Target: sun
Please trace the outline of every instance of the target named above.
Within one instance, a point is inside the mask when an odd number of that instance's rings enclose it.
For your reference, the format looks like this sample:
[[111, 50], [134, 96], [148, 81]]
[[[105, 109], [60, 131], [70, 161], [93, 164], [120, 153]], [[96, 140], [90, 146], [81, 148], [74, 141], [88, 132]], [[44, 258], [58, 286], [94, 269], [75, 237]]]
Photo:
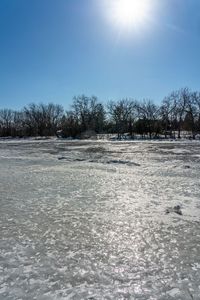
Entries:
[[112, 13], [115, 23], [121, 27], [128, 28], [130, 28], [138, 26], [145, 23], [150, 13], [150, 0], [112, 0]]

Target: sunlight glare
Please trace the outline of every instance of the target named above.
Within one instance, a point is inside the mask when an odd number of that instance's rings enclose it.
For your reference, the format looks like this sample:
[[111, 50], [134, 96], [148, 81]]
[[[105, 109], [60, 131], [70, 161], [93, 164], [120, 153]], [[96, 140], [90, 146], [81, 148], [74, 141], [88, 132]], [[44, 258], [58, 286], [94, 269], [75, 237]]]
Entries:
[[115, 22], [119, 27], [124, 28], [131, 28], [140, 26], [145, 23], [148, 18], [150, 14], [150, 0], [112, 0], [112, 10], [111, 15], [112, 13]]

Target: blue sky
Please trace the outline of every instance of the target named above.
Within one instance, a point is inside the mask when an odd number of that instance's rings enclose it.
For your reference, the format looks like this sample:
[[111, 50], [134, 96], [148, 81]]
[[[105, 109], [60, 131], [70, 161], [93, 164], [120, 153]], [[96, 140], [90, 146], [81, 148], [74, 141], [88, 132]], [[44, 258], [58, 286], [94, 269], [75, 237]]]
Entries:
[[115, 100], [125, 97], [129, 97], [138, 99], [149, 98], [158, 103], [172, 90], [187, 86], [195, 90], [200, 90], [200, 0], [152, 0], [151, 19], [141, 28], [126, 32], [113, 24], [109, 18], [108, 6], [101, 0], [0, 0], [0, 108], [7, 107], [17, 109], [32, 102], [50, 102], [59, 103], [68, 108], [74, 96], [79, 94], [96, 95], [101, 101], [106, 102], [111, 99]]

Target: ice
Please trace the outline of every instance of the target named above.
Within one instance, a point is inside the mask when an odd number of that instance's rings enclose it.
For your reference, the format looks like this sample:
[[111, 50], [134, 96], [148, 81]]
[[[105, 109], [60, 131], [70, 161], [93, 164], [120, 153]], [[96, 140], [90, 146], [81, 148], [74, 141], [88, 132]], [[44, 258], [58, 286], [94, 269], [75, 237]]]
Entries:
[[[0, 262], [0, 299], [44, 300], [49, 299], [57, 300], [70, 299], [142, 299], [151, 300], [182, 299], [199, 299], [200, 265], [200, 181], [200, 142], [129, 142], [44, 140], [45, 141], [29, 140], [16, 140], [0, 141]], [[180, 205], [183, 215], [172, 213], [166, 214], [166, 210]]]
[[172, 297], [176, 297], [180, 295], [180, 290], [178, 288], [175, 288], [171, 289], [169, 292], [168, 290], [168, 294]]

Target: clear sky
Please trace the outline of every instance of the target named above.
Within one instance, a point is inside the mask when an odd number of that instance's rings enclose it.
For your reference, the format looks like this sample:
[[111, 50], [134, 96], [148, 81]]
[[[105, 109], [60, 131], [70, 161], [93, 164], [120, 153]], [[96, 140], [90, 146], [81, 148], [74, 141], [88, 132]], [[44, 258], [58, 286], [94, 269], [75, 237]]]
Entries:
[[81, 94], [96, 95], [101, 101], [116, 100], [123, 97], [129, 97], [138, 99], [149, 98], [158, 103], [172, 90], [187, 86], [195, 90], [200, 90], [200, 0], [148, 0], [151, 6], [142, 24], [134, 24], [134, 28], [126, 28], [116, 23], [112, 16], [111, 2], [116, 0], [0, 0], [0, 107], [19, 108], [32, 102], [53, 102], [62, 104], [66, 109], [72, 101], [73, 96]]

